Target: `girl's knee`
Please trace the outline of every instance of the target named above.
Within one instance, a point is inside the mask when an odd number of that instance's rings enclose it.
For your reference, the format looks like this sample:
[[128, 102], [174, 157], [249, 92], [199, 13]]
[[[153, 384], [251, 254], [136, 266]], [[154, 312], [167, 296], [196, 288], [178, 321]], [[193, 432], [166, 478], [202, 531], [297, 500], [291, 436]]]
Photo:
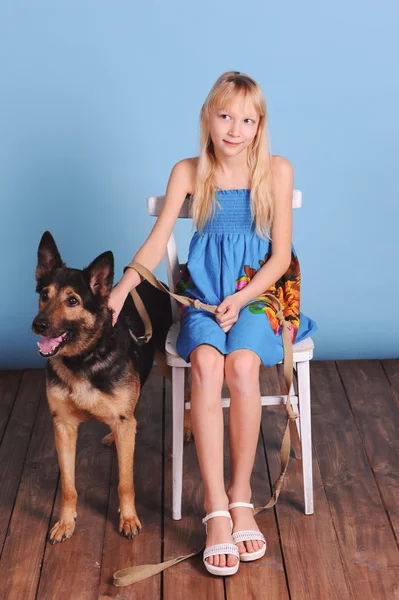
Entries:
[[212, 378], [213, 379], [219, 379], [223, 380], [224, 370], [224, 356], [215, 348], [209, 345], [204, 344], [199, 346], [191, 353], [190, 357], [192, 368], [192, 378], [203, 380]]
[[251, 388], [259, 388], [259, 370], [261, 363], [259, 356], [255, 352], [248, 350], [239, 350], [233, 352], [226, 357], [225, 370], [226, 381], [230, 389], [235, 388], [243, 389], [248, 391]]

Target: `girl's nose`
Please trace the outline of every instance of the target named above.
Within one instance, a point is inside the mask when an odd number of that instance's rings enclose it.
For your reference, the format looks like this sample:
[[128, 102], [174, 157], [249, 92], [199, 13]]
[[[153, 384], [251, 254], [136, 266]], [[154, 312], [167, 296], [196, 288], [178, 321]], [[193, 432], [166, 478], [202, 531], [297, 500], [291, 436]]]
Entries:
[[239, 127], [237, 123], [232, 122], [229, 131], [229, 135], [231, 135], [233, 137], [238, 137], [239, 135]]

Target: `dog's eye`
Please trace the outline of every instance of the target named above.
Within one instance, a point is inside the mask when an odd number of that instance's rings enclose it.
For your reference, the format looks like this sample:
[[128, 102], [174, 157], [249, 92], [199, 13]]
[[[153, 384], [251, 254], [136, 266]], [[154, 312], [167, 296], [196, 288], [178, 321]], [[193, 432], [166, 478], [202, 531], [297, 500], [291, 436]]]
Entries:
[[40, 295], [40, 297], [42, 301], [46, 301], [48, 298], [48, 292], [47, 290], [43, 290]]
[[72, 296], [70, 296], [69, 298], [68, 296], [67, 302], [68, 306], [72, 307], [77, 305], [79, 303], [76, 297]]

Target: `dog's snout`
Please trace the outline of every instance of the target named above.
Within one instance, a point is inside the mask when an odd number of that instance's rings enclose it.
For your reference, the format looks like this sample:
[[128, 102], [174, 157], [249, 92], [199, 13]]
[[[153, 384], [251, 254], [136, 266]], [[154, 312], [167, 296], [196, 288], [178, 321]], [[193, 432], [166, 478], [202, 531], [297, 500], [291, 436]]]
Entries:
[[41, 318], [39, 319], [35, 319], [33, 323], [33, 328], [35, 332], [39, 334], [44, 335], [48, 329], [50, 325], [48, 321], [45, 319]]

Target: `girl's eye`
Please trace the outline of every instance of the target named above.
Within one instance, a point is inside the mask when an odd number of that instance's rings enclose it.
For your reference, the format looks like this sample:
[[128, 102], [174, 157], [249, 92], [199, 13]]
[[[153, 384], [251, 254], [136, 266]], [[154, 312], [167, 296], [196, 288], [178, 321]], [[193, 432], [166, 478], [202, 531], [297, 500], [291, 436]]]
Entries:
[[42, 291], [40, 296], [42, 301], [46, 301], [48, 298], [48, 294], [47, 290], [44, 290]]
[[253, 120], [248, 118], [249, 119], [245, 119], [245, 122], [248, 123], [249, 122], [250, 123], [254, 123], [254, 121]]
[[223, 115], [220, 115], [222, 119], [226, 120], [230, 118], [230, 116], [226, 114], [221, 114]]
[[70, 296], [67, 300], [68, 306], [72, 307], [77, 305], [79, 303], [76, 297], [72, 296]]

